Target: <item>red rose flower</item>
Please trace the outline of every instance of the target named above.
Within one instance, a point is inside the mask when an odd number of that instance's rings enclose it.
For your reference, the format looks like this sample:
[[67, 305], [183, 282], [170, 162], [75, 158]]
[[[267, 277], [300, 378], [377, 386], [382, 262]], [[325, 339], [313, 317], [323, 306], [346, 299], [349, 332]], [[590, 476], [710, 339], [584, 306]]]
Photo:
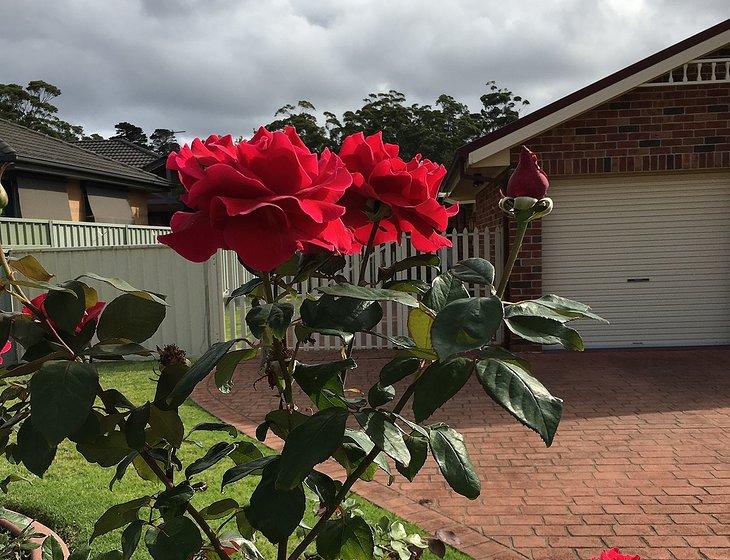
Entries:
[[618, 548], [612, 548], [602, 552], [599, 558], [593, 558], [590, 560], [641, 560], [640, 555], [627, 555], [620, 552]]
[[353, 180], [339, 157], [326, 150], [319, 157], [308, 149], [292, 126], [280, 131], [271, 132], [261, 127], [251, 140], [235, 144], [229, 136], [212, 136], [203, 142], [199, 138], [168, 156], [167, 167], [177, 171], [186, 190], [180, 199], [195, 212], [177, 212], [171, 220], [172, 232], [158, 238], [186, 259], [203, 263], [220, 248], [234, 250], [244, 264], [255, 270], [270, 271], [289, 259], [295, 252], [319, 249], [343, 253], [351, 250], [352, 237], [340, 220], [346, 209], [337, 203]]
[[506, 196], [511, 197], [530, 197], [538, 199], [542, 199], [546, 196], [549, 186], [549, 181], [547, 176], [543, 170], [539, 167], [537, 155], [523, 145], [521, 151], [519, 163], [509, 179], [506, 191]]
[[342, 220], [351, 230], [358, 246], [367, 244], [372, 228], [372, 223], [368, 213], [373, 211], [375, 203], [385, 204], [390, 209], [381, 220], [374, 240], [375, 244], [400, 241], [404, 232], [410, 233], [414, 247], [419, 251], [432, 252], [451, 245], [450, 241], [441, 235], [446, 229], [449, 217], [459, 212], [457, 203], [447, 208], [437, 201], [439, 186], [446, 173], [444, 166], [436, 164], [418, 155], [407, 163], [398, 157], [399, 146], [392, 144], [383, 143], [381, 131], [366, 138], [361, 131], [345, 138], [339, 154], [353, 177], [353, 183], [341, 201], [348, 210]]
[[4, 363], [3, 362], [3, 355], [10, 351], [12, 347], [11, 341], [7, 341], [0, 351], [0, 364]]
[[[80, 333], [83, 328], [91, 321], [97, 321], [106, 304], [104, 301], [98, 301], [97, 303], [87, 308], [79, 322], [76, 326], [74, 330], [76, 334]], [[46, 317], [55, 329], [57, 327], [46, 311], [44, 303], [48, 293], [44, 293], [31, 300], [31, 302], [35, 308], [39, 309]], [[28, 307], [24, 306], [22, 310], [23, 313], [32, 317], [34, 314]]]

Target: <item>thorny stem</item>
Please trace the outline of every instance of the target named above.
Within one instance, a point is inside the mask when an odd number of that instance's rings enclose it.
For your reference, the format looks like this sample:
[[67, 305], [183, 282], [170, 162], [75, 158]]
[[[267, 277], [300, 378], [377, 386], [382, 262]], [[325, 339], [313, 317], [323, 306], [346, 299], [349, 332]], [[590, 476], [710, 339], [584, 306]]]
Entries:
[[[381, 451], [381, 450], [376, 444], [372, 450], [368, 453], [355, 470], [347, 477], [332, 503], [325, 511], [315, 525], [293, 551], [287, 560], [297, 560], [304, 552], [322, 530], [327, 522], [345, 499], [354, 484], [369, 467]], [[394, 414], [400, 413], [414, 392], [418, 374], [413, 382], [405, 391], [398, 402], [392, 410]]]
[[[230, 560], [229, 556], [224, 549], [216, 533], [205, 520], [196, 508], [189, 503], [186, 506], [186, 510], [200, 527], [209, 539], [212, 545], [222, 560]], [[148, 454], [146, 450], [141, 450], [140, 455], [145, 462], [162, 483], [169, 489], [174, 487], [173, 483], [167, 476], [154, 459]]]
[[[272, 343], [272, 351], [276, 360], [279, 365], [284, 382], [284, 388], [282, 392], [282, 396], [286, 405], [289, 410], [293, 410], [292, 376], [286, 363], [286, 359], [282, 342], [274, 337]], [[266, 273], [262, 276], [266, 302], [272, 303], [275, 301], [270, 274]]]
[[518, 221], [516, 234], [512, 245], [510, 249], [510, 253], [499, 283], [497, 290], [497, 296], [502, 299], [506, 290], [507, 284], [523, 242], [529, 222], [525, 220], [526, 221]]

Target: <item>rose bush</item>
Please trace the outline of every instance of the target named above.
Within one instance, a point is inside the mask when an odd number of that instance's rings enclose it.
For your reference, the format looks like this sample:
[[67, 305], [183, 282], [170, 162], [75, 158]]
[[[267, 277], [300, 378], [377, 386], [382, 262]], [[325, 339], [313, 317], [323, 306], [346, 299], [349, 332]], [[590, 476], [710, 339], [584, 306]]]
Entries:
[[[398, 147], [383, 143], [381, 135], [348, 137], [339, 155], [311, 153], [291, 127], [279, 133], [260, 129], [251, 140], [234, 143], [230, 136], [198, 139], [169, 156], [169, 167], [177, 171], [186, 190], [182, 200], [194, 211], [175, 214], [172, 233], [160, 239], [190, 261], [202, 262], [221, 248], [234, 250], [255, 276], [230, 295], [250, 299], [246, 321], [253, 337], [216, 342], [192, 364], [176, 346], [158, 347], [159, 375], [154, 393], [143, 403], [133, 403], [116, 387], [101, 387], [95, 362], [154, 354], [144, 345], [166, 317], [165, 297], [92, 272], [58, 284], [34, 257], [8, 258], [0, 247], [1, 289], [23, 306], [23, 311], [0, 314], [0, 345], [15, 341], [21, 359], [0, 369], [0, 450], [6, 459], [41, 477], [53, 464], [60, 443], [70, 441], [86, 460], [110, 471], [110, 489], [126, 475], [159, 482], [157, 489], [107, 510], [95, 524], [90, 538], [120, 530], [120, 550], [97, 557], [128, 560], [142, 541], [154, 560], [188, 560], [191, 556], [226, 559], [235, 552], [250, 560], [262, 558], [256, 545], [263, 538], [276, 546], [278, 560], [418, 559], [427, 547], [443, 556], [444, 542], [407, 534], [400, 524], [381, 523], [372, 528], [347, 495], [357, 480], [371, 481], [380, 469], [392, 483], [397, 474], [412, 482], [430, 456], [453, 491], [474, 500], [482, 490], [462, 435], [448, 425], [429, 419], [474, 376], [486, 396], [551, 445], [561, 417], [563, 404], [534, 377], [527, 362], [494, 342], [501, 326], [526, 341], [583, 350], [581, 338], [568, 324], [578, 318], [600, 319], [586, 305], [553, 295], [518, 303], [504, 299], [509, 273], [520, 249], [521, 235], [513, 243], [505, 272], [496, 288], [494, 266], [475, 255], [442, 272], [437, 256], [420, 254], [393, 263], [371, 279], [344, 272], [346, 253], [360, 249], [365, 265], [377, 244], [395, 242], [407, 233], [415, 247], [429, 252], [449, 244], [442, 234], [456, 207], [442, 207], [437, 196], [444, 167], [416, 158], [407, 163], [397, 157]], [[230, 392], [236, 365], [256, 358], [279, 403], [277, 409], [262, 412], [256, 435], [262, 442], [270, 432], [284, 441], [282, 453], [266, 454], [224, 422], [185, 427], [177, 409], [210, 374], [222, 392]], [[362, 393], [357, 385], [353, 352], [356, 333], [375, 334], [385, 303], [403, 306], [408, 314], [409, 336], [389, 337], [398, 352], [382, 369], [377, 383]], [[222, 461], [229, 463], [220, 483], [224, 488], [246, 477], [259, 477], [256, 489], [244, 504], [228, 497], [208, 504], [199, 475]], [[518, 233], [552, 208], [549, 199], [516, 202], [525, 192], [513, 184], [512, 197], [499, 204], [518, 224]], [[334, 362], [305, 362], [300, 349], [317, 336], [339, 337], [342, 353]], [[194, 447], [193, 433], [202, 430], [220, 432], [223, 439], [184, 465], [179, 450]], [[518, 171], [520, 188], [547, 180], [531, 159]], [[105, 282], [123, 293], [108, 303], [99, 302], [93, 282]], [[431, 285], [408, 280], [412, 267], [434, 267]], [[339, 481], [318, 471], [317, 466], [331, 458], [343, 467]], [[317, 521], [311, 528], [301, 525], [310, 498]], [[314, 276], [320, 287], [313, 293], [301, 293], [301, 285]], [[294, 385], [307, 396], [307, 402], [295, 402]], [[86, 560], [89, 550], [78, 550], [73, 560]], [[31, 300], [24, 291], [30, 288], [44, 293]], [[0, 479], [0, 489], [17, 479]]]

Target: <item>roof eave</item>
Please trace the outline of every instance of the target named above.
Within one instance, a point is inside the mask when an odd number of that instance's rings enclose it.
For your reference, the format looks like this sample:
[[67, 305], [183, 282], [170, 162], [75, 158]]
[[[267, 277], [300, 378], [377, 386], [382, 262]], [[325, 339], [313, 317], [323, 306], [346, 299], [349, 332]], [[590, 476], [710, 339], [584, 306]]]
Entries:
[[71, 176], [80, 179], [89, 180], [121, 186], [128, 188], [133, 188], [151, 191], [162, 191], [170, 187], [169, 183], [161, 179], [158, 181], [149, 181], [108, 173], [100, 172], [80, 167], [68, 165], [55, 165], [49, 162], [42, 161], [29, 158], [19, 159], [15, 158], [14, 170], [43, 173], [67, 177]]

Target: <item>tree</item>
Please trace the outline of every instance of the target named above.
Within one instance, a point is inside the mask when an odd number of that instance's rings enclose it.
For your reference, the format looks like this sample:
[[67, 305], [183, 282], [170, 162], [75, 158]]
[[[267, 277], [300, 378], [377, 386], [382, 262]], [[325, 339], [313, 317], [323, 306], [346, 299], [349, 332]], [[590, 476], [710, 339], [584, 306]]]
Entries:
[[52, 101], [61, 95], [61, 90], [56, 86], [41, 80], [33, 80], [25, 87], [13, 83], [7, 84], [0, 84], [0, 117], [27, 127], [31, 129], [48, 135], [66, 140], [78, 140], [84, 131], [81, 126], [73, 125], [56, 116], [58, 109]]
[[146, 148], [148, 147], [148, 139], [142, 128], [128, 122], [121, 122], [115, 125], [116, 137], [121, 138], [130, 142]]
[[175, 132], [169, 129], [157, 128], [150, 136], [150, 148], [157, 153], [165, 155], [174, 150], [179, 149], [179, 144], [176, 139]]
[[278, 130], [283, 129], [286, 125], [294, 126], [305, 144], [313, 150], [320, 152], [325, 148], [332, 148], [331, 138], [326, 128], [319, 125], [317, 116], [312, 113], [317, 110], [314, 105], [308, 101], [304, 100], [300, 100], [296, 106], [289, 104], [285, 105], [277, 110], [274, 116], [282, 117], [265, 126], [270, 130]]
[[369, 94], [363, 101], [363, 106], [358, 109], [345, 111], [341, 118], [330, 112], [323, 112], [324, 124], [320, 126], [314, 105], [307, 101], [299, 101], [296, 107], [290, 104], [281, 107], [274, 116], [284, 116], [266, 126], [271, 130], [281, 129], [286, 125], [295, 126], [307, 145], [320, 152], [325, 146], [336, 150], [346, 136], [361, 130], [367, 135], [382, 130], [385, 141], [400, 144], [400, 155], [407, 159], [418, 153], [431, 160], [446, 164], [451, 163], [457, 148], [518, 118], [520, 109], [530, 103], [505, 88], [500, 88], [493, 82], [487, 82], [487, 92], [480, 97], [481, 107], [478, 112], [472, 112], [467, 105], [446, 94], [439, 95], [434, 105], [409, 104], [405, 94], [394, 90]]

